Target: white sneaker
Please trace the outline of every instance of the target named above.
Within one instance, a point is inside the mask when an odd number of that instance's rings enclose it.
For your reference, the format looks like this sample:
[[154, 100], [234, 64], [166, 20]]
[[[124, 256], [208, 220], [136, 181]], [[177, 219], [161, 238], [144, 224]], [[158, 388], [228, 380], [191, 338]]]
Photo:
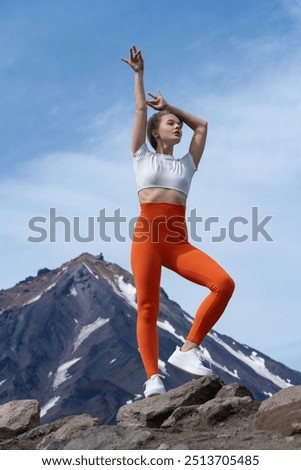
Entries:
[[159, 374], [155, 374], [150, 377], [145, 383], [145, 390], [144, 392], [145, 398], [166, 393], [166, 391], [163, 383], [161, 379]]
[[[203, 348], [194, 348], [186, 352], [182, 352], [178, 345], [175, 351], [169, 358], [167, 362], [172, 365], [193, 375], [204, 376], [208, 376], [213, 375], [211, 367], [210, 361], [205, 357]], [[206, 363], [207, 367], [203, 364]]]

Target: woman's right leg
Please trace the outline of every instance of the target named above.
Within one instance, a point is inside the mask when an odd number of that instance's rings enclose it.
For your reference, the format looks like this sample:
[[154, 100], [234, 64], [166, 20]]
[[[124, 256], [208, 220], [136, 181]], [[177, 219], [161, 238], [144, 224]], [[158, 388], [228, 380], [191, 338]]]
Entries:
[[150, 239], [143, 241], [137, 241], [133, 240], [131, 252], [131, 264], [136, 286], [137, 302], [138, 307], [137, 328], [137, 340], [139, 350], [146, 373], [148, 378], [155, 374], [159, 374], [158, 367], [158, 349], [157, 320], [159, 312], [160, 292], [161, 262], [158, 248], [155, 243], [152, 243]]

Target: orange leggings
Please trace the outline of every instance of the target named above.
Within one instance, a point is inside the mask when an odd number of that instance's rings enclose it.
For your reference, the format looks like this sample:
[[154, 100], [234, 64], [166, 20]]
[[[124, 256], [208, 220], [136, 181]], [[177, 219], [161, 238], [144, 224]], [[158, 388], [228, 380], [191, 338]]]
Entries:
[[206, 287], [211, 291], [203, 301], [197, 311], [191, 328], [188, 334], [187, 339], [197, 344], [201, 342], [222, 314], [230, 299], [234, 289], [234, 281], [213, 259], [202, 251], [191, 245], [188, 241], [185, 217], [185, 206], [176, 204], [164, 203], [142, 203], [140, 215], [135, 225], [131, 253], [131, 264], [136, 286], [138, 310], [137, 327], [137, 341], [142, 360], [148, 377], [158, 373], [158, 346], [157, 323], [160, 300], [160, 279], [162, 266], [172, 270], [191, 281]]

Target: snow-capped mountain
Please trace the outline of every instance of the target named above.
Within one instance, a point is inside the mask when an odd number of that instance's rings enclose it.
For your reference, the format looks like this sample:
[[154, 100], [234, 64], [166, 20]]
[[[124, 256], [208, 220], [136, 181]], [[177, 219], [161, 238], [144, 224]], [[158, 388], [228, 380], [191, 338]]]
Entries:
[[[42, 404], [42, 422], [49, 422], [66, 416], [85, 412], [98, 417], [102, 423], [112, 424], [121, 405], [143, 397], [143, 385], [146, 379], [137, 347], [135, 330], [137, 313], [134, 282], [131, 274], [117, 265], [104, 260], [102, 256], [82, 255], [54, 270], [40, 269], [36, 277], [29, 277], [12, 288], [0, 291], [0, 404], [11, 400], [35, 398]], [[263, 400], [283, 388], [301, 384], [301, 373], [293, 370], [248, 346], [241, 344], [229, 337], [212, 330], [203, 343], [210, 358], [215, 372], [227, 383], [239, 382], [247, 387], [257, 400]], [[174, 388], [188, 381], [192, 377], [168, 364], [167, 359], [177, 345], [182, 343], [192, 321], [191, 317], [161, 289], [161, 301], [158, 327], [160, 346], [159, 369], [164, 376], [167, 389]]]

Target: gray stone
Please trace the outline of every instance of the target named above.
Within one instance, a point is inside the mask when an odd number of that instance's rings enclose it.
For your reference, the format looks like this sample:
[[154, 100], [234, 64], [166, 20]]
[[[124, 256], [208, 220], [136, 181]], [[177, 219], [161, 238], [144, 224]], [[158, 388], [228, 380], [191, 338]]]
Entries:
[[284, 436], [289, 436], [295, 434], [300, 434], [301, 430], [301, 386], [293, 386], [282, 390], [274, 395], [270, 398], [261, 403], [256, 418], [256, 425], [257, 429], [274, 431]]
[[63, 449], [64, 447], [70, 440], [75, 439], [79, 436], [81, 436], [86, 429], [90, 430], [100, 426], [100, 422], [97, 418], [93, 418], [87, 414], [81, 414], [83, 415], [73, 416], [69, 417], [62, 422], [60, 427], [51, 431], [46, 435], [42, 438], [37, 447], [38, 450], [45, 449], [53, 450], [58, 449]]
[[198, 425], [199, 422], [198, 405], [193, 405], [191, 406], [183, 406], [176, 408], [170, 416], [162, 423], [161, 428], [167, 428], [175, 426], [179, 422], [183, 423], [184, 420], [189, 421], [189, 425], [192, 427]]
[[187, 444], [183, 443], [180, 443], [175, 446], [171, 448], [173, 449], [170, 450], [190, 450], [189, 446]]
[[9, 439], [37, 426], [40, 424], [40, 408], [38, 400], [19, 400], [17, 401], [10, 401], [0, 406], [0, 439]]
[[208, 429], [208, 427], [218, 423], [223, 426], [225, 421], [231, 416], [242, 411], [245, 413], [248, 408], [253, 402], [253, 400], [250, 396], [240, 397], [231, 396], [227, 398], [223, 398], [216, 396], [215, 398], [201, 405], [198, 405], [182, 407], [177, 408], [161, 426], [161, 428], [166, 428], [181, 424], [182, 426], [199, 427], [203, 429]]
[[146, 398], [120, 408], [117, 415], [117, 424], [124, 426], [132, 426], [155, 427], [159, 428], [164, 421], [179, 407], [184, 406], [199, 405], [215, 397], [216, 394], [223, 385], [223, 381], [217, 376], [212, 376], [208, 377], [203, 377], [185, 384], [164, 394], [158, 396]]
[[103, 425], [96, 429], [86, 429], [78, 438], [72, 439], [62, 448], [65, 450], [97, 450], [101, 449], [112, 450], [129, 450], [136, 449], [140, 447], [142, 448], [147, 440], [152, 438], [152, 434], [148, 431], [134, 428], [124, 428], [116, 426]]
[[233, 383], [231, 384], [224, 385], [217, 393], [216, 396], [218, 398], [239, 397], [243, 397], [246, 396], [250, 397], [254, 400], [252, 393], [244, 386], [237, 383]]
[[212, 426], [214, 424], [219, 423], [226, 420], [231, 416], [238, 413], [242, 410], [246, 411], [251, 404], [253, 403], [253, 399], [248, 396], [243, 397], [231, 397], [224, 399], [220, 398], [216, 398], [198, 407], [198, 412], [201, 418], [200, 423]]

